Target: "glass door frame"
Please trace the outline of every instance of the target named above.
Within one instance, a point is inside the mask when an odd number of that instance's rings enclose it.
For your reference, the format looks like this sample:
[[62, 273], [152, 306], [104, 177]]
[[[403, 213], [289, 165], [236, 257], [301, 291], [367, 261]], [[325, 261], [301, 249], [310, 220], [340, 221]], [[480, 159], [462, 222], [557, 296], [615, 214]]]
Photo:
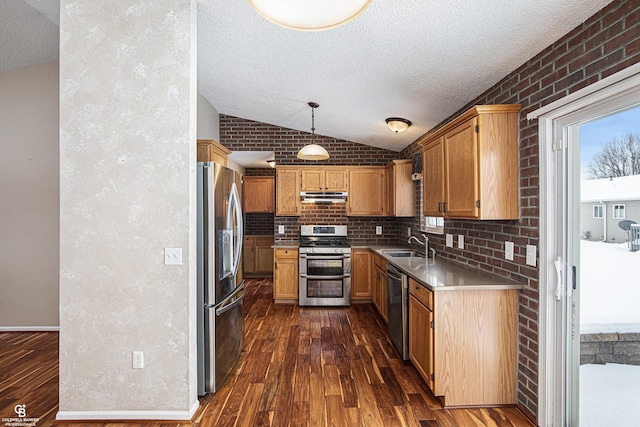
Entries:
[[[540, 220], [539, 315], [538, 405], [538, 426], [554, 426], [577, 425], [578, 413], [578, 389], [577, 372], [579, 368], [579, 337], [570, 341], [573, 299], [579, 295], [572, 292], [570, 267], [577, 254], [575, 244], [568, 237], [570, 232], [568, 218], [576, 213], [567, 209], [580, 196], [570, 189], [571, 178], [576, 176], [575, 166], [579, 164], [579, 147], [571, 143], [578, 124], [636, 104], [640, 98], [640, 64], [636, 64], [528, 114], [528, 120], [538, 119], [540, 196]], [[577, 322], [577, 306], [572, 319]], [[577, 351], [577, 364], [572, 362]]]

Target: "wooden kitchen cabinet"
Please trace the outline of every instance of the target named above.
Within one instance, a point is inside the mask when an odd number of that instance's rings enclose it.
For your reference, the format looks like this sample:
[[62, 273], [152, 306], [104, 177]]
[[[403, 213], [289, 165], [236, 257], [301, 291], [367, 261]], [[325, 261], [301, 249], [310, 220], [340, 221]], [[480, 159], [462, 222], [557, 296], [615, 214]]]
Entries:
[[387, 164], [386, 168], [386, 216], [409, 217], [415, 216], [416, 212], [416, 191], [415, 186], [411, 178], [412, 170], [412, 160], [401, 159], [403, 160], [394, 160]]
[[298, 250], [290, 248], [277, 248], [274, 252], [274, 299], [275, 303], [297, 304], [299, 291], [299, 271]]
[[433, 343], [434, 339], [433, 322], [433, 310], [432, 305], [425, 304], [425, 300], [421, 298], [417, 291], [421, 288], [431, 294], [434, 294], [410, 278], [409, 319], [409, 353], [410, 359], [431, 390], [434, 389], [433, 381], [434, 377], [434, 350]]
[[309, 169], [305, 168], [301, 168], [301, 191], [316, 192], [320, 191], [327, 192], [343, 192], [347, 191], [348, 181], [348, 171], [344, 168], [339, 168], [325, 167], [323, 168], [315, 168]]
[[245, 213], [273, 213], [275, 210], [275, 178], [271, 176], [262, 177], [246, 176], [243, 179], [243, 205]]
[[427, 384], [446, 407], [463, 406], [485, 406], [512, 405], [516, 403], [517, 321], [518, 290], [508, 289], [494, 289], [472, 290], [461, 289], [433, 292], [410, 278], [409, 325], [410, 359]]
[[372, 266], [373, 274], [373, 283], [372, 298], [374, 305], [385, 321], [388, 321], [388, 304], [387, 299], [388, 289], [386, 271], [386, 261], [378, 255], [374, 253], [372, 257], [373, 267]]
[[385, 216], [385, 167], [352, 167], [349, 171], [349, 192], [347, 200], [347, 215], [352, 216]]
[[444, 137], [440, 137], [426, 145], [423, 149], [423, 212], [425, 216], [444, 216], [442, 209], [442, 204], [445, 199], [444, 176]]
[[273, 273], [274, 259], [274, 255], [273, 248], [274, 240], [273, 236], [245, 236], [243, 243], [243, 264], [245, 276], [250, 277], [271, 277]]
[[300, 216], [301, 209], [300, 196], [301, 187], [300, 172], [299, 168], [280, 168], [276, 167], [276, 216]]
[[214, 162], [227, 167], [227, 157], [232, 152], [215, 140], [209, 140], [199, 139], [197, 142], [197, 162]]
[[371, 301], [372, 297], [371, 289], [372, 287], [371, 263], [372, 255], [368, 249], [360, 248], [352, 248], [351, 257], [351, 297], [352, 301], [356, 301], [360, 300], [365, 301]]
[[431, 216], [500, 220], [501, 219], [519, 219], [519, 204], [518, 121], [520, 105], [479, 105], [472, 108], [424, 139], [420, 143], [423, 147], [423, 180], [424, 215]]

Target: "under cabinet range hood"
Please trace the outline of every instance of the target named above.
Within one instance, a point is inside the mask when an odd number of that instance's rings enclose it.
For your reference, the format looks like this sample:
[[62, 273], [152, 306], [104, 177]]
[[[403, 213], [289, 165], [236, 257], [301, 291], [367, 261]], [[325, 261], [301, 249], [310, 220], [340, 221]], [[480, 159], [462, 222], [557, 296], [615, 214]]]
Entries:
[[346, 202], [347, 198], [347, 192], [306, 192], [304, 191], [300, 193], [302, 202], [319, 203], [341, 203]]

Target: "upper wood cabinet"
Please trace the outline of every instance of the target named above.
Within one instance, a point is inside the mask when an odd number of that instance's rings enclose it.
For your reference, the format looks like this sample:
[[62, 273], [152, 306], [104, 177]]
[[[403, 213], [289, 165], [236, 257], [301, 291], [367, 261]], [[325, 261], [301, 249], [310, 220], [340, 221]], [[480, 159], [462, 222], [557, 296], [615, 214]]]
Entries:
[[301, 183], [300, 178], [300, 170], [297, 168], [282, 168], [276, 167], [276, 216], [299, 216], [301, 211], [300, 200]]
[[326, 168], [310, 169], [301, 169], [301, 191], [313, 191], [342, 192], [347, 191], [348, 181], [348, 171], [344, 168], [336, 168], [324, 167]]
[[386, 167], [386, 216], [407, 217], [415, 216], [416, 212], [416, 191], [415, 186], [411, 178], [412, 166], [412, 160], [392, 160]]
[[443, 216], [442, 205], [445, 198], [444, 181], [444, 145], [443, 141], [444, 137], [440, 137], [427, 145], [423, 149], [423, 213], [427, 216]]
[[247, 213], [273, 213], [275, 200], [274, 194], [275, 190], [275, 178], [270, 176], [268, 177], [260, 177], [247, 176], [243, 177], [244, 187], [243, 195], [244, 203], [244, 211]]
[[480, 105], [472, 108], [420, 142], [423, 146], [423, 180], [424, 214], [428, 216], [442, 216], [456, 218], [497, 219], [519, 219], [518, 113], [521, 105]]
[[385, 167], [352, 167], [349, 171], [349, 192], [347, 200], [347, 215], [352, 216], [385, 216]]
[[197, 162], [214, 162], [227, 167], [227, 157], [232, 152], [215, 140], [209, 140], [199, 139], [197, 142]]

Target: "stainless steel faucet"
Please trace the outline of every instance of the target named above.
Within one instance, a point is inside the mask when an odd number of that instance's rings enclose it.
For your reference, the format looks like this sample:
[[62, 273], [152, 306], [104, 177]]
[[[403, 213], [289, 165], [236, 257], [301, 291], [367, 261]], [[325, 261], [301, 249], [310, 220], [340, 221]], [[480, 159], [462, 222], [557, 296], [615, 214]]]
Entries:
[[[424, 250], [425, 256], [426, 257], [428, 257], [429, 251], [429, 237], [424, 234], [422, 234], [423, 238], [424, 238], [424, 242], [421, 242], [417, 237], [413, 236], [413, 235], [409, 237], [408, 242], [409, 243], [411, 243], [413, 239], [414, 240], [420, 245], [424, 245], [425, 251]], [[434, 259], [435, 257], [435, 250], [434, 252]]]

